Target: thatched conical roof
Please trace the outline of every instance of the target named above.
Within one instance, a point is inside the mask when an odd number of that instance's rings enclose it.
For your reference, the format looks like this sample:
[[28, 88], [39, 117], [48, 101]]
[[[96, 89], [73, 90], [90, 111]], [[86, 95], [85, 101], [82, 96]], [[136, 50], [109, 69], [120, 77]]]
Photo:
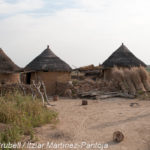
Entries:
[[0, 49], [0, 73], [12, 73], [17, 72], [21, 69], [7, 56], [1, 48]]
[[112, 54], [103, 64], [104, 68], [115, 67], [113, 66], [124, 67], [137, 67], [142, 66], [146, 67], [146, 64], [137, 58], [122, 42], [122, 45], [113, 53]]
[[70, 72], [72, 70], [70, 66], [58, 57], [50, 50], [49, 46], [47, 46], [47, 49], [46, 49], [38, 56], [26, 66], [24, 70], [27, 71], [32, 71], [30, 72], [35, 71], [59, 71]]

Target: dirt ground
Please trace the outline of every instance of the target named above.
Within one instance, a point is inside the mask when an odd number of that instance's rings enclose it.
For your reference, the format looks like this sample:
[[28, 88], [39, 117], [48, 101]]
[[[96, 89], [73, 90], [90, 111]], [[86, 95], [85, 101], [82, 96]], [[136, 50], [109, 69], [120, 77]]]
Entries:
[[[59, 121], [56, 126], [47, 125], [40, 128], [36, 129], [36, 135], [38, 139], [38, 143], [44, 143], [48, 144], [47, 142], [51, 143], [51, 142], [59, 144], [61, 143], [66, 144], [76, 144], [74, 148], [78, 150], [81, 149], [86, 149], [93, 150], [91, 149], [99, 150], [97, 149], [120, 150], [150, 150], [150, 101], [130, 100], [125, 99], [113, 98], [114, 99], [100, 100], [89, 100], [87, 106], [81, 106], [81, 100], [61, 100], [54, 102], [50, 102], [56, 106], [51, 107], [56, 110], [59, 114]], [[120, 130], [125, 136], [124, 141], [118, 144], [114, 143], [112, 139], [113, 132]], [[68, 147], [64, 148], [60, 146], [58, 149], [72, 149]], [[138, 105], [130, 106], [131, 103], [138, 103]], [[45, 146], [45, 149], [49, 149], [51, 148]], [[56, 147], [54, 147], [50, 149], [56, 149]], [[94, 145], [88, 145], [92, 143]], [[98, 146], [95, 144], [99, 144]]]

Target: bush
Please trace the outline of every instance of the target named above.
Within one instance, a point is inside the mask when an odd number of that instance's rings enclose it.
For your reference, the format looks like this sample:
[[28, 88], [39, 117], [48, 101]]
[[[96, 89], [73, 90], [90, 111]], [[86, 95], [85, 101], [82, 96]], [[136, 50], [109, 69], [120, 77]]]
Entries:
[[8, 125], [8, 126], [4, 131], [0, 133], [0, 141], [1, 143], [16, 142], [20, 140], [23, 135], [30, 135], [31, 139], [33, 136], [33, 128], [35, 127], [39, 127], [45, 124], [50, 123], [57, 117], [57, 113], [52, 110], [49, 109], [44, 106], [43, 105], [40, 99], [32, 100], [32, 97], [28, 96], [23, 96], [18, 93], [17, 93], [13, 95], [11, 95], [7, 94], [5, 97], [1, 97], [0, 100], [0, 123], [4, 123]]

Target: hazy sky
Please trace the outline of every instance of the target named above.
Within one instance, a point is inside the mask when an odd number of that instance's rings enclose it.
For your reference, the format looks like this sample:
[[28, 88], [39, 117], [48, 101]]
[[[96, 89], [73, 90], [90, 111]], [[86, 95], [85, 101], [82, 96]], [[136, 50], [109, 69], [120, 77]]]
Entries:
[[148, 0], [0, 0], [0, 46], [15, 63], [22, 67], [28, 64], [33, 58], [41, 53], [46, 47], [49, 44], [53, 52], [72, 66], [81, 66], [91, 64], [97, 65], [102, 62], [114, 51], [120, 46], [122, 42], [138, 57], [148, 64], [150, 64], [150, 1]]

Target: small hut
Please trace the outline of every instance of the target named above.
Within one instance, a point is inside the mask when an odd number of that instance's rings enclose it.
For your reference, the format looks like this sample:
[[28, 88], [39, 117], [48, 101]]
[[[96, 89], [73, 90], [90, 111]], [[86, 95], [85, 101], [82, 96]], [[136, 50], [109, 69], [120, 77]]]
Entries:
[[109, 80], [111, 79], [111, 74], [113, 67], [124, 68], [140, 67], [141, 66], [146, 67], [146, 64], [136, 57], [122, 42], [122, 45], [113, 53], [112, 54], [106, 61], [104, 61], [103, 65], [104, 69], [103, 74], [104, 72], [104, 79]]
[[9, 84], [16, 83], [20, 82], [20, 73], [19, 75], [20, 68], [7, 56], [1, 48], [0, 49], [0, 84]]
[[49, 46], [47, 46], [47, 47], [43, 52], [27, 65], [24, 69], [25, 75], [26, 73], [25, 82], [27, 84], [32, 84], [33, 81], [37, 82], [42, 81], [44, 82], [47, 90], [47, 94], [50, 95], [54, 95], [56, 90], [57, 82], [66, 83], [71, 79], [71, 74], [70, 76], [71, 70], [72, 70], [70, 66], [58, 57], [50, 50]]

